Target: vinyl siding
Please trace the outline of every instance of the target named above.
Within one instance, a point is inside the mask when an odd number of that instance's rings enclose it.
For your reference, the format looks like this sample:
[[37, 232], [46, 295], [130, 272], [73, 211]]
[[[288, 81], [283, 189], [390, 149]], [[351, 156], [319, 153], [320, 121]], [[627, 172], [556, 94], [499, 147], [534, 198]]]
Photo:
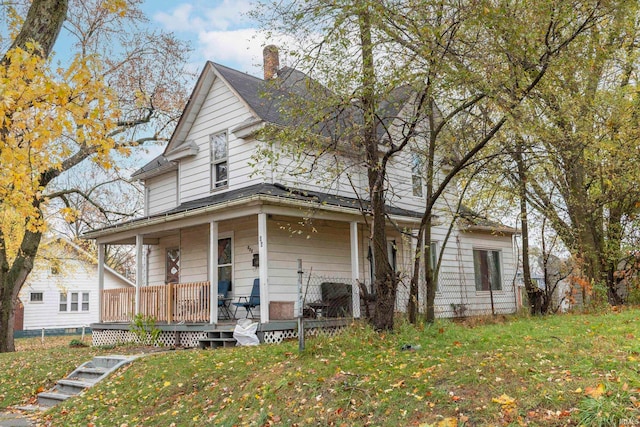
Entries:
[[159, 285], [165, 283], [166, 275], [166, 249], [180, 247], [180, 238], [179, 234], [170, 236], [166, 237], [160, 239], [158, 245], [151, 245], [147, 247], [148, 252], [147, 253], [148, 259], [147, 263], [148, 267], [148, 272], [147, 285]]
[[[74, 260], [65, 260], [61, 274], [53, 276], [49, 272], [49, 268], [35, 268], [20, 292], [20, 298], [24, 305], [24, 330], [38, 329], [69, 328], [79, 327], [93, 323], [98, 322], [99, 316], [98, 274], [96, 265]], [[89, 311], [81, 311], [81, 294], [79, 298], [79, 312], [63, 312], [59, 311], [60, 291], [68, 294], [72, 292], [89, 292]], [[109, 289], [127, 287], [124, 283], [106, 270], [104, 288]], [[30, 292], [43, 292], [43, 302], [30, 302]], [[70, 296], [66, 303], [70, 305]]]
[[466, 315], [491, 314], [491, 292], [476, 290], [473, 256], [473, 249], [494, 250], [500, 252], [500, 258], [502, 290], [493, 290], [494, 308], [497, 313], [508, 313], [516, 310], [516, 299], [513, 282], [515, 271], [515, 260], [510, 236], [501, 236], [478, 232], [459, 232], [457, 241], [455, 237], [446, 248], [447, 256], [443, 262], [443, 267], [440, 275], [439, 290], [436, 296], [436, 314], [443, 317], [450, 317], [454, 314], [451, 304], [463, 304], [467, 310]]
[[172, 171], [159, 176], [151, 178], [145, 181], [145, 186], [148, 192], [147, 201], [147, 215], [152, 215], [169, 210], [177, 206], [177, 171]]
[[256, 141], [239, 139], [229, 131], [245, 120], [251, 117], [249, 110], [228, 88], [220, 79], [216, 79], [185, 140], [193, 140], [199, 146], [199, 152], [195, 156], [182, 159], [179, 164], [180, 172], [180, 201], [183, 202], [208, 196], [211, 192], [210, 159], [210, 147], [209, 136], [215, 134], [226, 131], [228, 135], [228, 170], [229, 188], [235, 188], [248, 186], [262, 181], [260, 176], [251, 177], [254, 170], [250, 165], [250, 158], [256, 148]]

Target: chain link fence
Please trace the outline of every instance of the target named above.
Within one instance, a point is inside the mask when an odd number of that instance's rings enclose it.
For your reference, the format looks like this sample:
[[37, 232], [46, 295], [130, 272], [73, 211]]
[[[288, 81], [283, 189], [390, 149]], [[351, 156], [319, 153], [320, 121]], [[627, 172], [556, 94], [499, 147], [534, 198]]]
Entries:
[[[434, 304], [436, 317], [447, 318], [459, 318], [477, 316], [515, 313], [522, 303], [520, 289], [512, 280], [504, 279], [492, 289], [478, 289], [473, 275], [469, 277], [453, 272], [440, 272]], [[370, 283], [356, 281], [350, 278], [307, 275], [303, 277], [302, 293], [303, 311], [304, 318], [332, 318], [371, 317], [375, 308], [375, 293]], [[410, 295], [409, 288], [409, 279], [398, 283], [395, 309], [397, 313], [406, 313]], [[426, 312], [426, 284], [421, 282], [418, 297], [420, 312]], [[354, 305], [354, 297], [360, 300]]]

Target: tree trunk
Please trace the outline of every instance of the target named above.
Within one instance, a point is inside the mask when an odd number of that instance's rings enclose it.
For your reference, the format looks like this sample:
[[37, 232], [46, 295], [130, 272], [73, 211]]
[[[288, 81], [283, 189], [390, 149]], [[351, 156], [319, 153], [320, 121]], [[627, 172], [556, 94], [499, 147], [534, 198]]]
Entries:
[[2, 263], [0, 270], [0, 332], [0, 353], [15, 351], [13, 334], [15, 310], [17, 306], [18, 295], [28, 275], [31, 271], [33, 267], [34, 261], [41, 239], [41, 233], [27, 231], [23, 238], [19, 253], [11, 266], [8, 264], [6, 253], [3, 249], [0, 252]]
[[[13, 332], [14, 326], [14, 318], [18, 295], [28, 275], [32, 270], [34, 261], [41, 239], [41, 233], [26, 230], [19, 251], [10, 266], [5, 243], [6, 236], [0, 232], [0, 332], [0, 353], [15, 351]], [[62, 25], [66, 17], [68, 6], [68, 0], [33, 0], [20, 31], [10, 48], [20, 48], [25, 49], [29, 41], [37, 44], [41, 56], [45, 58], [49, 55], [58, 36]], [[3, 127], [0, 131], [0, 140], [4, 141], [7, 134], [7, 130]], [[6, 65], [7, 59], [5, 51], [1, 65]], [[40, 183], [44, 188], [49, 180], [41, 179]], [[34, 200], [34, 205], [39, 206], [40, 200]], [[4, 203], [0, 199], [0, 206]]]
[[419, 273], [421, 256], [425, 256], [424, 254], [425, 248], [423, 232], [422, 226], [419, 230], [417, 237], [416, 250], [413, 261], [413, 270], [410, 282], [409, 300], [407, 306], [407, 311], [410, 323], [415, 324], [417, 323], [419, 308], [419, 281], [420, 277]]
[[538, 286], [532, 282], [531, 277], [529, 257], [528, 212], [526, 198], [526, 185], [527, 179], [523, 151], [524, 147], [522, 141], [518, 141], [515, 150], [514, 155], [518, 173], [518, 187], [520, 202], [520, 213], [522, 237], [522, 257], [523, 279], [529, 302], [529, 310], [531, 315], [542, 314], [542, 293]]
[[435, 156], [437, 136], [436, 127], [436, 116], [437, 110], [433, 97], [429, 95], [427, 106], [428, 112], [429, 129], [428, 132], [429, 137], [427, 154], [425, 191], [426, 189], [426, 207], [422, 223], [424, 227], [425, 245], [428, 248], [424, 260], [426, 288], [426, 322], [435, 322], [435, 305], [436, 285], [430, 260], [432, 217], [431, 213], [438, 198], [438, 194], [434, 194], [435, 176]]
[[[68, 0], [33, 0], [30, 7], [26, 18], [18, 34], [9, 49], [18, 47], [22, 49], [26, 48], [27, 43], [34, 42], [38, 45], [40, 55], [45, 58], [49, 56], [57, 39], [63, 23], [66, 18], [68, 6]], [[6, 62], [6, 55], [2, 60]]]
[[603, 268], [606, 272], [606, 276], [608, 292], [609, 303], [613, 305], [621, 305], [624, 301], [618, 291], [615, 275], [619, 262], [622, 258], [621, 249], [621, 243], [623, 236], [623, 228], [621, 224], [622, 218], [622, 210], [619, 204], [609, 209], [609, 215], [607, 227], [607, 237], [606, 241], [607, 247], [606, 258], [604, 259]]
[[389, 262], [386, 237], [385, 176], [385, 165], [381, 163], [378, 148], [376, 111], [377, 107], [375, 89], [376, 78], [371, 30], [370, 12], [366, 6], [362, 6], [358, 13], [359, 17], [359, 26], [362, 50], [362, 79], [363, 91], [362, 97], [363, 123], [363, 143], [365, 147], [368, 175], [369, 193], [371, 206], [372, 222], [371, 238], [375, 268], [375, 273], [374, 287], [376, 295], [376, 306], [372, 320], [373, 326], [378, 330], [392, 330], [394, 325], [394, 318], [397, 278]]

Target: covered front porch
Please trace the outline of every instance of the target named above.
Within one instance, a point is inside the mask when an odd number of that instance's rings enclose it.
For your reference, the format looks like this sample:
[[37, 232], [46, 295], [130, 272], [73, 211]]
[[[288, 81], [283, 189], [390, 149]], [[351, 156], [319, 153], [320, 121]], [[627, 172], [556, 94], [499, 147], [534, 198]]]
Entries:
[[[247, 198], [220, 203], [178, 208], [165, 214], [135, 220], [89, 233], [84, 237], [96, 239], [98, 249], [100, 320], [94, 329], [127, 329], [136, 315], [152, 317], [161, 328], [169, 330], [190, 327], [208, 329], [233, 324], [236, 318], [243, 318], [250, 314], [243, 306], [237, 309], [234, 304], [251, 295], [254, 283], [258, 283], [256, 307], [251, 307], [251, 315], [263, 328], [274, 322], [291, 321], [306, 313], [316, 322], [333, 321], [338, 317], [359, 318], [361, 313], [360, 283], [371, 283], [371, 257], [366, 223], [358, 209], [265, 195], [253, 195]], [[104, 289], [104, 271], [106, 250], [109, 245], [131, 245], [136, 249], [136, 288], [114, 291]], [[398, 231], [400, 227], [410, 229], [416, 219], [397, 216], [395, 226], [389, 226], [390, 244], [398, 270], [411, 268], [410, 255], [415, 243]], [[312, 288], [316, 296], [311, 296], [307, 282], [303, 296], [298, 259], [302, 260], [304, 273], [327, 278], [326, 282], [349, 283], [348, 287], [340, 290], [342, 301], [337, 309], [331, 308], [320, 288], [321, 282]], [[227, 294], [219, 295], [219, 283], [227, 281], [230, 285]], [[348, 308], [344, 307], [345, 289], [349, 291]]]
[[[244, 318], [249, 314], [243, 306], [238, 308], [233, 304], [250, 296], [254, 282], [259, 281], [259, 304], [252, 309], [251, 317], [262, 323], [296, 318], [300, 310], [300, 296], [297, 259], [303, 259], [305, 270], [328, 277], [338, 277], [350, 283], [367, 280], [366, 245], [362, 225], [352, 216], [348, 222], [337, 218], [327, 219], [317, 217], [304, 224], [300, 216], [284, 215], [283, 209], [270, 206], [272, 213], [261, 212], [237, 214], [232, 218], [207, 218], [181, 219], [160, 224], [148, 224], [150, 220], [133, 222], [128, 230], [116, 229], [97, 238], [99, 259], [100, 323], [115, 323], [130, 322], [137, 314], [152, 317], [159, 323], [173, 324], [180, 323], [209, 324], [228, 323], [236, 318]], [[123, 244], [135, 245], [137, 272], [135, 289], [104, 290], [104, 271], [106, 246]], [[360, 317], [359, 288], [351, 287], [353, 306], [349, 311], [355, 317]], [[230, 282], [230, 289], [225, 295], [219, 295], [219, 282]], [[282, 306], [286, 308], [283, 319]]]

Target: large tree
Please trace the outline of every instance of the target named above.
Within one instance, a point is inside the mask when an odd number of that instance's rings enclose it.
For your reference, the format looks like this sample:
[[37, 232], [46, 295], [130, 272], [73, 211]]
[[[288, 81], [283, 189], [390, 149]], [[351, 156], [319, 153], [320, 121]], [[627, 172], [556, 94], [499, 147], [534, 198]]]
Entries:
[[[32, 0], [24, 21], [20, 10], [12, 3], [2, 4], [9, 19], [11, 43], [4, 54], [0, 71], [2, 104], [0, 108], [0, 157], [3, 167], [0, 173], [0, 211], [19, 221], [0, 225], [0, 352], [13, 351], [13, 317], [18, 294], [33, 265], [46, 226], [44, 211], [54, 198], [68, 199], [72, 195], [90, 196], [80, 188], [64, 187], [58, 181], [63, 175], [83, 172], [82, 165], [88, 160], [107, 170], [117, 167], [118, 159], [129, 154], [132, 147], [165, 138], [167, 128], [179, 114], [185, 97], [180, 73], [187, 49], [170, 35], [151, 32], [143, 28], [144, 18], [139, 9], [139, 0], [80, 1]], [[54, 67], [49, 57], [63, 25], [74, 46], [69, 58], [60, 58], [62, 66]], [[76, 216], [73, 207], [63, 204], [63, 214], [71, 219]]]
[[586, 284], [585, 295], [594, 284], [606, 285], [608, 300], [615, 305], [623, 302], [617, 290], [614, 274], [621, 258], [626, 226], [637, 216], [640, 176], [635, 166], [640, 159], [638, 153], [638, 121], [640, 114], [637, 90], [638, 64], [637, 60], [638, 16], [637, 4], [631, 3], [627, 8], [619, 10], [612, 20], [600, 23], [597, 30], [572, 45], [561, 60], [562, 66], [554, 70], [546, 81], [539, 86], [514, 127], [518, 133], [517, 157], [518, 173], [507, 175], [520, 189], [529, 204], [547, 218], [575, 259], [583, 277], [579, 282]]
[[[454, 178], [486, 147], [515, 110], [541, 80], [556, 57], [570, 43], [602, 18], [615, 5], [596, 1], [585, 1], [568, 4], [551, 0], [538, 2], [421, 0], [401, 2], [343, 1], [318, 1], [270, 5], [273, 9], [267, 24], [272, 31], [289, 34], [302, 43], [289, 54], [299, 65], [325, 86], [318, 86], [318, 96], [311, 97], [288, 110], [294, 129], [281, 129], [275, 136], [306, 156], [339, 153], [350, 147], [352, 153], [364, 153], [354, 164], [367, 170], [367, 193], [361, 196], [370, 203], [370, 236], [375, 268], [376, 309], [373, 322], [378, 329], [392, 329], [398, 279], [388, 262], [385, 223], [385, 206], [394, 196], [389, 192], [387, 166], [403, 151], [410, 149], [422, 153], [425, 160], [426, 206], [419, 231], [409, 310], [411, 319], [415, 320], [418, 308], [418, 286], [420, 259], [424, 259], [427, 284], [427, 320], [434, 320], [435, 288], [429, 254], [433, 214], [455, 182]], [[474, 131], [465, 136], [457, 133], [459, 124], [469, 120], [474, 123]], [[322, 135], [324, 143], [308, 144], [312, 132]], [[349, 173], [348, 168], [336, 172]]]

